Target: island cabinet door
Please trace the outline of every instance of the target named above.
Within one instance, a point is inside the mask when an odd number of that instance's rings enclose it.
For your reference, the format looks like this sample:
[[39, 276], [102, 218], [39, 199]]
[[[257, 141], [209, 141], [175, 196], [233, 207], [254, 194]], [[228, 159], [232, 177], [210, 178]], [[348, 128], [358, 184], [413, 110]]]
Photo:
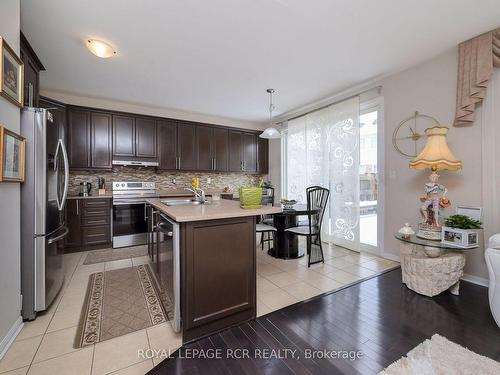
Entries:
[[185, 223], [181, 228], [182, 256], [182, 310], [183, 340], [186, 342], [229, 326], [255, 317], [256, 311], [255, 217], [237, 218]]

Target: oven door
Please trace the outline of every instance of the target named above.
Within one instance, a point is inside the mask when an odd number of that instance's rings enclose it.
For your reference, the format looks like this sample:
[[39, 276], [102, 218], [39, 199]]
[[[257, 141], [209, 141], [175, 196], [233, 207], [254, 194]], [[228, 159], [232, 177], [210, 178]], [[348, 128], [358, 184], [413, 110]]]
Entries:
[[146, 202], [144, 200], [122, 199], [113, 199], [113, 220], [112, 224], [113, 234], [113, 248], [129, 246], [133, 246], [147, 244], [147, 234], [148, 230], [147, 225]]

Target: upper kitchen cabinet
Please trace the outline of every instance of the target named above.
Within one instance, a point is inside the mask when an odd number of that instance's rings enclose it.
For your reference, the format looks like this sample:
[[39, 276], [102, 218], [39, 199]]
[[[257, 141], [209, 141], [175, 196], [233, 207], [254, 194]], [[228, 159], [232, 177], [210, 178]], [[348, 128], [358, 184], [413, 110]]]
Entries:
[[256, 133], [250, 133], [238, 131], [229, 131], [229, 170], [233, 172], [240, 172], [257, 173], [257, 148], [258, 150], [257, 141], [258, 137]]
[[257, 172], [257, 147], [258, 149], [257, 142], [258, 136], [254, 133], [242, 133], [243, 141], [242, 140], [243, 148], [243, 153], [242, 157], [243, 165], [243, 171], [246, 172], [253, 173]]
[[135, 121], [135, 132], [136, 152], [136, 156], [140, 158], [157, 158], [157, 127], [156, 120], [148, 118], [141, 118], [137, 117]]
[[178, 139], [177, 143], [178, 163], [178, 170], [188, 170], [192, 171], [197, 169], [198, 153], [196, 141], [196, 125], [189, 123], [179, 122], [177, 130]]
[[158, 131], [159, 169], [164, 170], [176, 170], [178, 167], [177, 140], [177, 122], [173, 121], [165, 120], [159, 120], [158, 123]]
[[75, 169], [84, 169], [89, 168], [90, 164], [90, 111], [71, 108], [67, 109], [67, 129], [68, 139], [67, 143], [70, 168]]
[[214, 171], [228, 171], [229, 167], [229, 132], [227, 129], [219, 128], [214, 128]]
[[35, 52], [22, 32], [21, 31], [20, 57], [24, 64], [24, 105], [28, 106], [39, 107], [39, 75], [40, 71], [44, 71], [45, 69]]
[[214, 170], [214, 153], [215, 149], [214, 140], [214, 128], [207, 126], [197, 126], [196, 129], [197, 163], [197, 169], [203, 171], [210, 171]]
[[100, 169], [112, 169], [112, 117], [110, 113], [91, 112], [91, 159], [91, 168]]
[[223, 128], [200, 125], [196, 129], [196, 138], [198, 154], [198, 158], [197, 169], [203, 171], [228, 171], [228, 155], [229, 151], [228, 146], [228, 130]]
[[113, 158], [126, 157], [134, 157], [136, 149], [135, 130], [135, 118], [131, 116], [113, 115]]
[[266, 139], [258, 137], [258, 151], [257, 168], [257, 172], [260, 174], [268, 174], [269, 170], [269, 143], [268, 139]]
[[157, 157], [157, 123], [155, 119], [122, 115], [113, 115], [113, 159], [118, 160], [122, 159], [129, 160], [137, 160], [156, 161]]
[[67, 111], [67, 128], [68, 142], [67, 140], [70, 166], [71, 169], [112, 169], [112, 117], [110, 113], [94, 111], [78, 108], [69, 107]]

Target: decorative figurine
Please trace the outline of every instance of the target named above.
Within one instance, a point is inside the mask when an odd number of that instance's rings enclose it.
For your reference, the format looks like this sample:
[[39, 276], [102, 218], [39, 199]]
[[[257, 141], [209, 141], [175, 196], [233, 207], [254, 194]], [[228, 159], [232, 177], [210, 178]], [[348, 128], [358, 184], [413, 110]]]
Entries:
[[426, 196], [422, 196], [420, 200], [423, 204], [420, 210], [423, 222], [429, 226], [440, 227], [439, 218], [439, 212], [440, 208], [445, 208], [451, 205], [450, 201], [446, 198], [447, 190], [445, 186], [437, 182], [439, 177], [437, 173], [433, 171], [429, 178], [430, 182], [426, 183], [424, 188]]

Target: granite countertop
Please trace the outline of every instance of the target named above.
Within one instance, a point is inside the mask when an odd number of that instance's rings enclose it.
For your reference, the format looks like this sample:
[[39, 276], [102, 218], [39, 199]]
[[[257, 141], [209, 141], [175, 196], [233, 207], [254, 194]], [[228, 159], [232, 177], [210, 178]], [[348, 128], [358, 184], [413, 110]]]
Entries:
[[67, 199], [112, 199], [112, 192], [110, 191], [106, 191], [105, 195], [92, 194], [88, 196], [73, 195], [69, 195], [68, 194]]
[[245, 217], [274, 214], [282, 212], [282, 208], [278, 207], [267, 206], [257, 209], [242, 209], [239, 202], [235, 201], [222, 199], [217, 201], [212, 201], [208, 204], [200, 205], [188, 205], [168, 206], [162, 203], [161, 204], [161, 199], [154, 198], [156, 199], [147, 199], [147, 202], [177, 222], [185, 222], [209, 220], [221, 219], [239, 217]]

